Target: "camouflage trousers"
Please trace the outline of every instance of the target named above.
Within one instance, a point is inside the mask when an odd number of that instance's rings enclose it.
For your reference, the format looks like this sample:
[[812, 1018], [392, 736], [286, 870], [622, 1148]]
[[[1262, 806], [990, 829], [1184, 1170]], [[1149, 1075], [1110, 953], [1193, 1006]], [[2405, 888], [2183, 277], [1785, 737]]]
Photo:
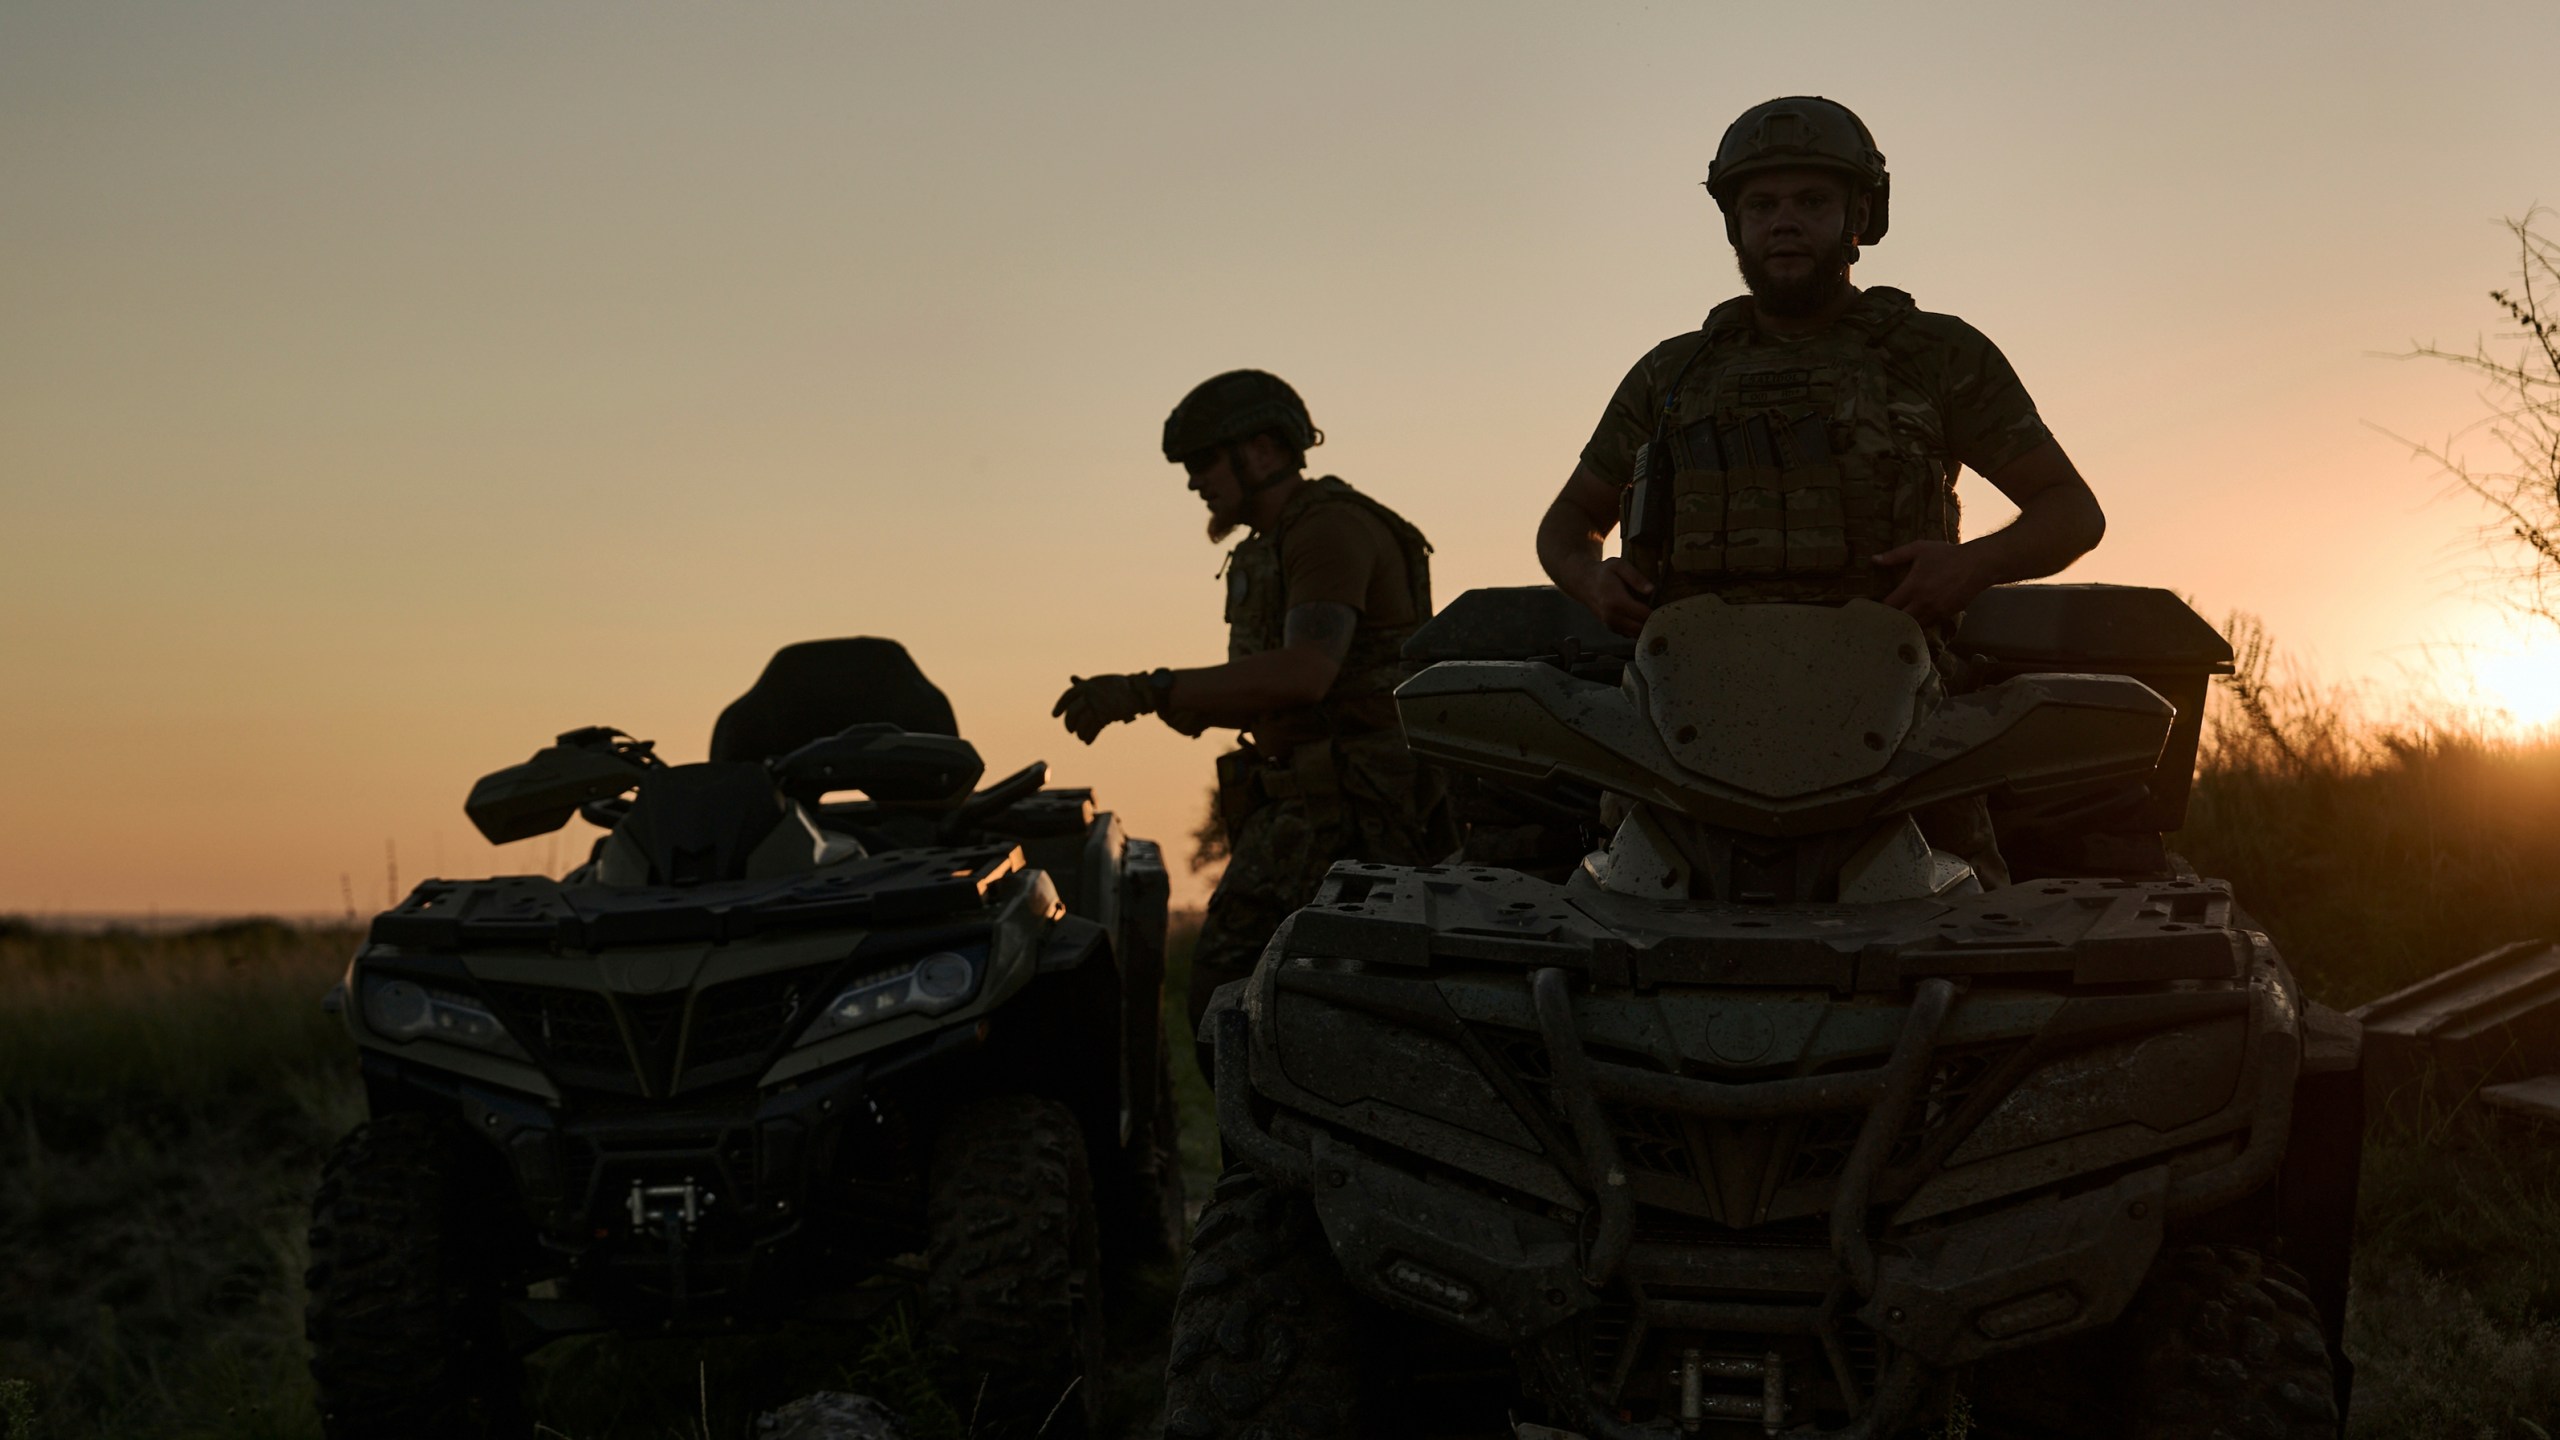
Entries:
[[1330, 867], [1342, 859], [1416, 865], [1437, 863], [1457, 848], [1457, 833], [1439, 776], [1410, 754], [1395, 731], [1345, 739], [1319, 740], [1293, 748], [1286, 760], [1269, 760], [1248, 749], [1232, 752], [1220, 760], [1220, 807], [1229, 840], [1228, 866], [1208, 903], [1192, 961], [1188, 1008], [1195, 1035], [1210, 997], [1217, 986], [1247, 977], [1281, 920], [1312, 900]]

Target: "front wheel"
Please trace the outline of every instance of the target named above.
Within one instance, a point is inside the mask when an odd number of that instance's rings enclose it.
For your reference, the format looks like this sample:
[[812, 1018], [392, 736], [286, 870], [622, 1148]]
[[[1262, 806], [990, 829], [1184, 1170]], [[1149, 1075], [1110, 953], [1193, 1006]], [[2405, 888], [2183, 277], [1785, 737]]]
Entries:
[[347, 1136], [329, 1156], [313, 1203], [305, 1322], [324, 1435], [340, 1440], [518, 1440], [530, 1434], [519, 1359], [500, 1342], [497, 1311], [508, 1246], [493, 1213], [470, 1140], [441, 1119], [421, 1114], [393, 1114], [364, 1124]]
[[2340, 1432], [2333, 1368], [2317, 1309], [2292, 1271], [2245, 1246], [2193, 1245], [2163, 1255], [2113, 1334], [2121, 1341], [2122, 1380], [2117, 1398], [2125, 1440], [2211, 1440], [2220, 1436], [2264, 1437], [2268, 1440], [2335, 1440]]
[[1070, 1437], [1090, 1431], [1102, 1351], [1100, 1257], [1091, 1171], [1081, 1127], [1072, 1111], [1055, 1100], [1006, 1094], [969, 1103], [950, 1114], [933, 1142], [929, 1179], [927, 1310], [935, 1331], [956, 1355], [961, 1384], [988, 1435]]
[[1177, 1440], [1351, 1440], [1357, 1433], [1363, 1375], [1361, 1348], [1362, 1307], [1339, 1269], [1312, 1205], [1303, 1197], [1246, 1176], [1229, 1176], [1200, 1216], [1175, 1300], [1165, 1391], [1165, 1434]]

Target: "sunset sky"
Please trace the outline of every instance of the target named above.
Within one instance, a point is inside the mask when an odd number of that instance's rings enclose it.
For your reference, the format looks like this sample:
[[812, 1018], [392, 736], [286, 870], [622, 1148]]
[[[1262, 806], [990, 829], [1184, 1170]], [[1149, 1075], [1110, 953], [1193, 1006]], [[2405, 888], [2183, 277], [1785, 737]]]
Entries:
[[[2001, 344], [2111, 515], [2108, 542], [2068, 578], [2175, 586], [2212, 616], [2245, 608], [2318, 673], [2392, 694], [2473, 661], [2525, 719], [2560, 706], [2560, 649], [2522, 650], [2466, 576], [2476, 514], [2376, 428], [2439, 440], [2480, 413], [2468, 381], [2388, 352], [2498, 333], [2486, 296], [2515, 263], [2499, 219], [2560, 198], [2560, 4], [1538, 4], [304, 4], [0, 0], [0, 910], [326, 913], [383, 903], [391, 848], [402, 879], [556, 867], [594, 832], [491, 850], [460, 813], [469, 782], [578, 724], [617, 724], [699, 759], [713, 718], [783, 642], [842, 633], [898, 636], [946, 690], [993, 772], [1039, 757], [1178, 851], [1199, 814], [1215, 748], [1146, 723], [1080, 746], [1047, 715], [1068, 674], [1204, 663], [1222, 655], [1217, 554], [1156, 437], [1173, 400], [1210, 372], [1258, 365], [1296, 383], [1330, 438], [1314, 461], [1390, 502], [1436, 541], [1435, 590], [1534, 581], [1530, 531], [1627, 365], [1739, 288], [1702, 175], [1723, 126], [1764, 97], [1821, 92], [1863, 114], [1894, 173], [1892, 229], [1857, 272], [1969, 319]], [[1969, 534], [2006, 509], [1968, 476]]]

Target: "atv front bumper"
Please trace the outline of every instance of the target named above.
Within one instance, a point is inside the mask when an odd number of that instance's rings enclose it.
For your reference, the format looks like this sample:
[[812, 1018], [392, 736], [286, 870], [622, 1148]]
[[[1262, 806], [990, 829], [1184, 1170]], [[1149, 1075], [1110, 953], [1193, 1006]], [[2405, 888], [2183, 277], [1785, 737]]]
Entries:
[[891, 1257], [923, 1248], [923, 1221], [916, 1188], [871, 1162], [897, 1148], [899, 1115], [879, 1092], [884, 1075], [978, 1043], [975, 1028], [940, 1033], [895, 1055], [887, 1067], [852, 1066], [818, 1074], [791, 1088], [695, 1104], [562, 1109], [371, 1053], [364, 1059], [374, 1085], [435, 1092], [504, 1159], [526, 1218], [568, 1297], [517, 1301], [510, 1323], [525, 1348], [564, 1334], [613, 1329], [712, 1331], [827, 1313]]
[[[2125, 1167], [1956, 1216], [1898, 1225], [1880, 1185], [1907, 1140], [1956, 987], [1942, 978], [1917, 983], [1889, 1056], [1877, 1067], [1747, 1083], [1713, 1082], [1594, 1059], [1576, 1026], [1567, 972], [1549, 967], [1531, 978], [1530, 997], [1565, 1124], [1562, 1163], [1582, 1203], [1539, 1203], [1258, 1095], [1254, 1026], [1236, 986], [1213, 1014], [1220, 1130], [1235, 1155], [1272, 1181], [1308, 1192], [1346, 1275], [1373, 1299], [1513, 1349], [1550, 1407], [1597, 1438], [1668, 1433], [1623, 1418], [1642, 1411], [1690, 1430], [1717, 1422], [1810, 1436], [1887, 1436], [1909, 1415], [1936, 1372], [2112, 1321], [2140, 1285], [2171, 1221], [2211, 1211], [2263, 1188], [2275, 1174], [2288, 1128], [2298, 1047], [2288, 991], [2272, 983], [2219, 992], [2203, 1007], [2250, 1015], [2237, 1104], [2247, 1107], [2245, 1135], [2217, 1153]], [[1735, 1228], [1673, 1218], [1639, 1205], [1607, 1106], [1642, 1106], [1726, 1127], [1775, 1127], [1845, 1110], [1858, 1114], [1856, 1136], [1817, 1223]], [[1286, 971], [1255, 983], [1320, 986], [1337, 1002], [1358, 1003], [1359, 987]], [[1901, 1174], [1942, 1160], [1962, 1135], [1939, 1136], [1936, 1157], [1900, 1155]], [[1836, 1429], [1801, 1429], [1820, 1414], [1848, 1420]]]

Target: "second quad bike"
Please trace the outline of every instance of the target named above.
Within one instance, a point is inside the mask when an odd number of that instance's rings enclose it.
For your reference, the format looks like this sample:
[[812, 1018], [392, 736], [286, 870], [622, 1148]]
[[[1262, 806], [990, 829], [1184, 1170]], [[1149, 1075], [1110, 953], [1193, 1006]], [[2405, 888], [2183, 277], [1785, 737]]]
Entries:
[[[2207, 677], [2231, 659], [2222, 639], [2168, 591], [2058, 585], [2003, 588], [1978, 601], [1943, 661], [1910, 618], [1878, 604], [1728, 604], [1706, 595], [1660, 607], [1631, 646], [1568, 617], [1552, 590], [1473, 592], [1416, 637], [1408, 654], [1437, 659], [1396, 693], [1413, 749], [1473, 778], [1512, 854], [1552, 853], [1576, 816], [1600, 841], [1561, 879], [1487, 865], [1342, 865], [1210, 1012], [1221, 1132], [1234, 1164], [1199, 1222], [1174, 1323], [1167, 1433], [1192, 1439], [1446, 1432], [1470, 1401], [1525, 1437], [1811, 1436], [2335, 1437], [2349, 1386], [2340, 1340], [2362, 1118], [2354, 1022], [2312, 1003], [2224, 883], [2194, 874], [2161, 845], [2184, 811]], [[2017, 878], [1987, 890], [1970, 858], [1932, 841], [1988, 810]], [[1433, 1378], [1465, 1377], [1440, 1413], [1413, 1408]]]
[[519, 1359], [553, 1337], [584, 1332], [721, 1333], [802, 1321], [854, 1321], [919, 1288], [928, 1324], [981, 1393], [981, 1434], [1079, 1433], [1093, 1387], [1106, 1265], [1170, 1258], [1184, 1213], [1160, 1011], [1168, 879], [1155, 844], [1132, 837], [1083, 790], [1046, 788], [1038, 763], [978, 790], [982, 766], [942, 697], [895, 642], [859, 638], [786, 647], [717, 724], [708, 763], [666, 765], [649, 744], [600, 727], [580, 731], [476, 785], [465, 809], [493, 843], [553, 832], [576, 814], [605, 829], [591, 860], [566, 876], [426, 882], [377, 920], [332, 999], [358, 1049], [371, 1117], [328, 1160], [313, 1211], [308, 1325], [326, 1433], [362, 1439], [528, 1435]]

